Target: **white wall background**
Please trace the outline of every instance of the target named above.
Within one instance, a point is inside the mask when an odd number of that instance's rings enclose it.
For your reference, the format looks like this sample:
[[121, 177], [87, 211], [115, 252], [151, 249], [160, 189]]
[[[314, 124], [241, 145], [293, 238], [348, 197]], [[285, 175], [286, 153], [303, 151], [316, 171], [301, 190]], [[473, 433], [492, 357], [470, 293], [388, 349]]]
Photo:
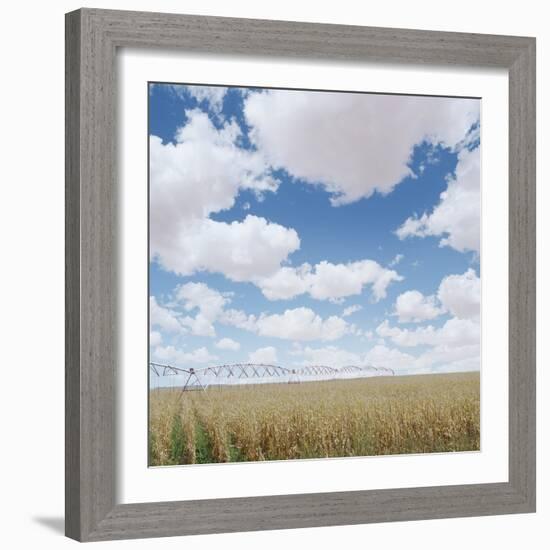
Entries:
[[[3, 80], [0, 89], [1, 169], [0, 232], [2, 256], [2, 302], [0, 320], [3, 352], [0, 409], [0, 503], [2, 522], [0, 541], [5, 548], [62, 549], [77, 544], [63, 537], [63, 407], [63, 321], [63, 259], [64, 43], [64, 12], [82, 7], [79, 0], [63, 0], [47, 3], [35, 1], [5, 4], [0, 32]], [[538, 252], [538, 352], [539, 512], [531, 515], [445, 520], [362, 526], [324, 528], [109, 543], [111, 547], [153, 548], [226, 549], [286, 548], [383, 547], [389, 550], [404, 547], [410, 550], [482, 548], [486, 545], [504, 550], [521, 547], [547, 548], [550, 517], [550, 488], [548, 470], [543, 465], [550, 457], [548, 425], [549, 406], [550, 379], [543, 370], [550, 361], [548, 337], [550, 322], [545, 306], [549, 305], [550, 266], [548, 240], [542, 236], [550, 234], [550, 222], [543, 209], [550, 201], [548, 186], [542, 184], [550, 178], [550, 171], [544, 153], [550, 149], [547, 99], [550, 95], [550, 34], [543, 2], [535, 0], [488, 2], [468, 0], [453, 4], [432, 0], [399, 0], [371, 3], [343, 0], [332, 2], [225, 0], [154, 1], [150, 0], [96, 0], [89, 7], [113, 8], [411, 28], [536, 36], [538, 41]]]

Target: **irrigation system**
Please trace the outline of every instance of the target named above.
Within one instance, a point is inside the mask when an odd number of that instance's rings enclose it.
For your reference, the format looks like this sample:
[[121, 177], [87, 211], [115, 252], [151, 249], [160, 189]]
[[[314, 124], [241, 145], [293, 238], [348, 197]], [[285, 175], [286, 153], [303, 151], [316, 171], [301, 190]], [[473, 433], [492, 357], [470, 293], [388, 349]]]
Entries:
[[[204, 390], [210, 386], [219, 386], [276, 383], [299, 383], [313, 381], [322, 381], [355, 379], [382, 376], [394, 376], [395, 372], [391, 368], [375, 367], [370, 365], [360, 366], [351, 365], [338, 368], [324, 365], [314, 365], [295, 368], [288, 368], [274, 365], [251, 363], [240, 363], [227, 365], [211, 366], [198, 369], [192, 368], [182, 368], [150, 361], [149, 366], [151, 375], [150, 379], [153, 387], [174, 386], [181, 387], [182, 391], [197, 390]], [[163, 377], [172, 377], [171, 383], [165, 384], [158, 383]]]

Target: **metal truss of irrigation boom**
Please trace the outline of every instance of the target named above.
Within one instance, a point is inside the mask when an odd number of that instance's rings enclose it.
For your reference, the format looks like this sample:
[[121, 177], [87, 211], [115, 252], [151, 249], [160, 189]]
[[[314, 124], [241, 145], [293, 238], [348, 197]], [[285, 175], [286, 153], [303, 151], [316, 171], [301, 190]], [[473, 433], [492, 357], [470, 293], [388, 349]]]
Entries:
[[264, 383], [296, 383], [312, 381], [321, 381], [365, 378], [377, 376], [394, 376], [394, 370], [384, 367], [375, 367], [370, 365], [360, 366], [351, 365], [338, 368], [322, 365], [311, 365], [292, 369], [275, 365], [256, 363], [240, 363], [205, 367], [200, 369], [175, 367], [150, 361], [149, 366], [152, 373], [158, 377], [181, 375], [186, 378], [181, 391], [196, 389], [204, 390], [210, 385], [230, 385]]

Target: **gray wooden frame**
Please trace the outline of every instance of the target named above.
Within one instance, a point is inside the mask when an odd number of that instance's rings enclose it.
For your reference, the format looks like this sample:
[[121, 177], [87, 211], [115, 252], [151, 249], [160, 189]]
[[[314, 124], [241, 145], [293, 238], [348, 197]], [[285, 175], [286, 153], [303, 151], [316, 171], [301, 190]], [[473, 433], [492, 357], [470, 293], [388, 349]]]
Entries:
[[[66, 15], [66, 535], [84, 541], [336, 525], [435, 518], [535, 512], [535, 38], [471, 34], [151, 13], [84, 9]], [[116, 339], [116, 201], [117, 189], [115, 158], [115, 56], [118, 47], [166, 48], [222, 54], [237, 53], [246, 55], [454, 65], [504, 68], [509, 70], [509, 218], [510, 222], [509, 289], [509, 482], [501, 483], [173, 502], [117, 504], [114, 498]]]

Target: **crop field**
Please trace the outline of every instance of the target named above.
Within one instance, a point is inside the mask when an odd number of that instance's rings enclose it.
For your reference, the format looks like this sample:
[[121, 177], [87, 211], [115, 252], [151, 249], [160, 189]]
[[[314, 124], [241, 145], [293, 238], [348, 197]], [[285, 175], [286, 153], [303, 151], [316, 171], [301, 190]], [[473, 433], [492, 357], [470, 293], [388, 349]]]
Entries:
[[479, 373], [461, 373], [370, 378], [293, 384], [268, 384], [249, 386], [211, 387], [204, 391], [181, 392], [177, 387], [150, 390], [149, 460], [151, 466], [206, 463], [360, 456], [480, 450], [480, 416]]

